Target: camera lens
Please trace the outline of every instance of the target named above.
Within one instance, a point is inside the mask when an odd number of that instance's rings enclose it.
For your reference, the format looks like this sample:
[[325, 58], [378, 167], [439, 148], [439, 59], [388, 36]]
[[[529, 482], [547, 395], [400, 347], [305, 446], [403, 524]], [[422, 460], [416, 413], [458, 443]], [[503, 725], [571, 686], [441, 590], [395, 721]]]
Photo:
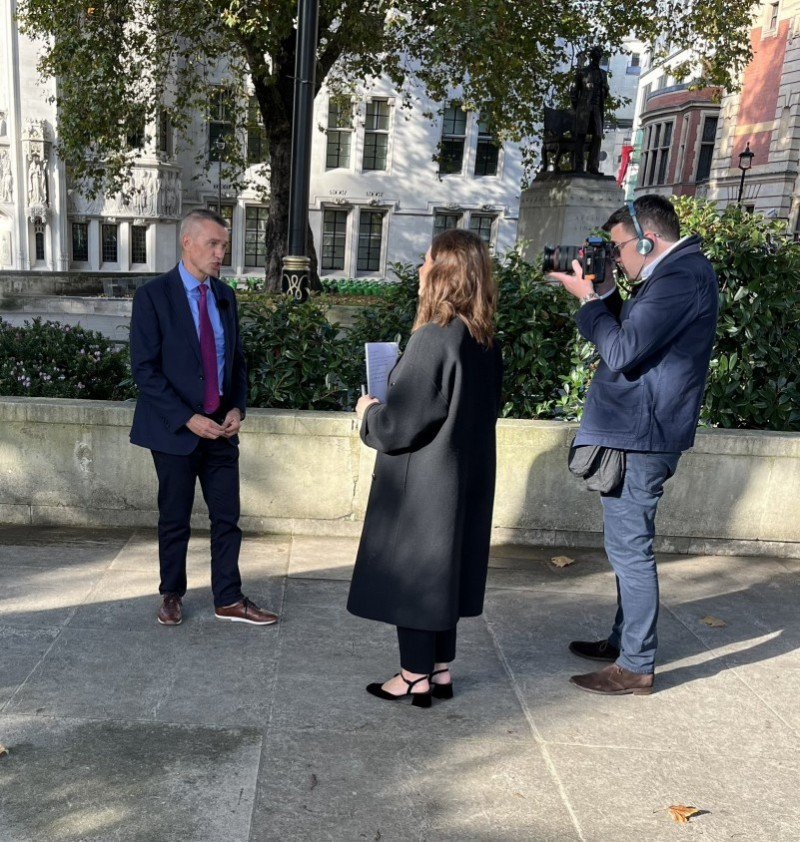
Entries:
[[543, 253], [542, 271], [546, 273], [551, 272], [565, 272], [572, 273], [572, 260], [579, 259], [580, 253], [580, 246], [562, 245], [549, 246], [545, 245]]

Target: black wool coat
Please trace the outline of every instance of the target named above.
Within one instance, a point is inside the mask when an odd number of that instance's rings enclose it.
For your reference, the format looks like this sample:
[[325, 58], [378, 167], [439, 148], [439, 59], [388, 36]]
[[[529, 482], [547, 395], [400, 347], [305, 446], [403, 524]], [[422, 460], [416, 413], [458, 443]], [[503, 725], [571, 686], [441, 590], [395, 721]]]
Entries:
[[371, 405], [364, 414], [361, 429], [362, 442], [378, 451], [365, 520], [353, 575], [347, 607], [355, 615], [409, 628], [434, 631], [454, 628], [460, 616], [476, 616], [482, 612], [488, 563], [496, 465], [495, 427], [500, 405], [502, 358], [498, 345], [486, 349], [471, 337], [464, 323], [457, 317], [444, 327], [429, 322], [413, 333], [401, 358], [390, 375], [386, 403]]

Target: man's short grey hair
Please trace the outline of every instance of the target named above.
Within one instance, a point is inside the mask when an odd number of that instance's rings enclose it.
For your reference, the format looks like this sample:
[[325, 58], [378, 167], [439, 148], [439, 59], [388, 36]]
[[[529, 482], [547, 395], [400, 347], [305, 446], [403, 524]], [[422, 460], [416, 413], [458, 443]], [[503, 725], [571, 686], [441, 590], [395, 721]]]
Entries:
[[205, 221], [211, 221], [220, 226], [227, 229], [228, 226], [226, 220], [218, 213], [209, 209], [200, 208], [190, 211], [183, 219], [181, 223], [180, 234], [181, 239], [187, 234], [190, 229], [196, 222]]

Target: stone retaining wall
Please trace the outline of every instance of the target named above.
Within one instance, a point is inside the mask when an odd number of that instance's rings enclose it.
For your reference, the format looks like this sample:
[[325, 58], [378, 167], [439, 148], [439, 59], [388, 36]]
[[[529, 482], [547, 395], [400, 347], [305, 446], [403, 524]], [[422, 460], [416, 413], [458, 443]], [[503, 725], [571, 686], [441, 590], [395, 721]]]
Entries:
[[[122, 403], [3, 397], [0, 401], [0, 523], [17, 524], [155, 527], [156, 484], [150, 454], [127, 441], [134, 405]], [[660, 551], [800, 557], [800, 520], [796, 515], [800, 488], [800, 434], [705, 430], [699, 432], [695, 448], [684, 456], [676, 476], [667, 486], [659, 514], [658, 547]], [[374, 453], [360, 443], [354, 414], [251, 409], [241, 435], [242, 525], [247, 531], [356, 536], [360, 529], [369, 488]], [[601, 545], [601, 509], [596, 495], [586, 492], [566, 468], [566, 456], [575, 425], [552, 422], [501, 420], [498, 427], [498, 476], [494, 523], [494, 542], [568, 547]], [[195, 526], [208, 524], [199, 493]]]

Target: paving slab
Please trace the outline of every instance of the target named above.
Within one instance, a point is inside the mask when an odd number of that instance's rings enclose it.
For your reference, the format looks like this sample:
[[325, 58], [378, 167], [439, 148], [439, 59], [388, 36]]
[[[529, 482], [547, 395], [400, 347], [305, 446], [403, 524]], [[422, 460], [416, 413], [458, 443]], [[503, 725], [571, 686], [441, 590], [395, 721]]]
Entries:
[[4, 842], [172, 842], [248, 839], [263, 735], [256, 729], [223, 729], [171, 724], [3, 715], [1, 727], [5, 743], [13, 748], [0, 767], [0, 828]]
[[[662, 591], [656, 688], [652, 696], [609, 698], [580, 692], [568, 677], [598, 667], [567, 652], [571, 639], [597, 639], [607, 633], [615, 608], [615, 579], [601, 551], [508, 546], [493, 547], [484, 615], [461, 622], [454, 697], [425, 710], [375, 699], [364, 692], [365, 684], [387, 678], [398, 669], [395, 629], [347, 614], [346, 600], [358, 539], [247, 534], [241, 558], [246, 595], [281, 614], [279, 625], [261, 629], [214, 618], [206, 534], [198, 529], [190, 542], [184, 623], [171, 629], [157, 625], [157, 544], [153, 530], [91, 530], [0, 526], [0, 742], [10, 749], [0, 760], [0, 842], [471, 842], [660, 842], [680, 837], [751, 842], [800, 842], [797, 782], [800, 771], [800, 561], [781, 559], [663, 555], [659, 560]], [[675, 825], [663, 808], [684, 803], [703, 811], [686, 825]], [[568, 556], [572, 563], [559, 568], [553, 557]], [[709, 615], [726, 625], [708, 626]]]

